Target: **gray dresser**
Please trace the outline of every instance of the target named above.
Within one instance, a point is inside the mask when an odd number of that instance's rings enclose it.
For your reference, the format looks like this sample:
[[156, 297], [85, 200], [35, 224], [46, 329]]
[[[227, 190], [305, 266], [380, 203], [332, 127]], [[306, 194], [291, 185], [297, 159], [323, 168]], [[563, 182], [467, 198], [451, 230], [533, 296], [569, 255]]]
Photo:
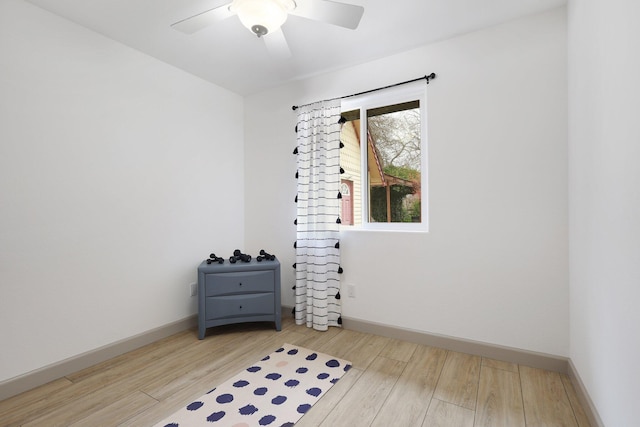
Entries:
[[277, 330], [281, 331], [281, 289], [280, 264], [278, 260], [257, 262], [255, 258], [248, 263], [239, 261], [232, 265], [227, 259], [224, 264], [202, 262], [198, 268], [198, 338], [203, 340], [207, 328], [226, 324], [246, 322], [273, 321]]

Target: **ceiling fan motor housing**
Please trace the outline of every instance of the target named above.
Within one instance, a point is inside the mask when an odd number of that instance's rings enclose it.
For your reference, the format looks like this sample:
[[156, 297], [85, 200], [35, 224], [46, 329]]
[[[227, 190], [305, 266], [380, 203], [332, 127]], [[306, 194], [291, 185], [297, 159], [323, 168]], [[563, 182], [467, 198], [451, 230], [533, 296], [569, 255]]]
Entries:
[[289, 12], [295, 9], [296, 5], [295, 1], [291, 0], [234, 0], [229, 9], [237, 14], [242, 24], [259, 37], [263, 36], [278, 29], [286, 20]]

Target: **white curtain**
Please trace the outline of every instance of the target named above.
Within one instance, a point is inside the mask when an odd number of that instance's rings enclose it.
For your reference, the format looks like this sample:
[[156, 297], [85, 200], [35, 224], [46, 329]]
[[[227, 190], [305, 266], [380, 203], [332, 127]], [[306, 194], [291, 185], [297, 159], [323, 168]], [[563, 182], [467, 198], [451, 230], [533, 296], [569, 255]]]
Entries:
[[304, 324], [317, 330], [327, 330], [329, 326], [338, 326], [342, 323], [340, 301], [340, 251], [339, 246], [340, 200], [339, 196], [340, 184], [340, 100], [318, 102], [310, 105], [299, 107], [297, 129], [297, 212], [296, 223], [297, 227], [296, 254], [295, 317], [297, 324]]

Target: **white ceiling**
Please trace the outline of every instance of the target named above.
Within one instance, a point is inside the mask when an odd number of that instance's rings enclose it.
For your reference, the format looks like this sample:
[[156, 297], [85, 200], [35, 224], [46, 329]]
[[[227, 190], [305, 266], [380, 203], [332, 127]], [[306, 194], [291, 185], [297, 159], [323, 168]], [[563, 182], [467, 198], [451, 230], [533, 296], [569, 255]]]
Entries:
[[230, 0], [26, 0], [29, 2], [195, 75], [242, 95], [246, 95], [293, 80], [326, 71], [336, 69], [382, 57], [455, 35], [564, 5], [566, 0], [342, 0], [341, 2], [365, 6], [365, 12], [357, 30], [350, 30], [293, 16], [282, 27], [293, 56], [284, 60], [269, 56], [263, 42], [243, 27], [235, 16], [188, 36], [173, 29], [169, 25], [185, 18], [230, 2]]

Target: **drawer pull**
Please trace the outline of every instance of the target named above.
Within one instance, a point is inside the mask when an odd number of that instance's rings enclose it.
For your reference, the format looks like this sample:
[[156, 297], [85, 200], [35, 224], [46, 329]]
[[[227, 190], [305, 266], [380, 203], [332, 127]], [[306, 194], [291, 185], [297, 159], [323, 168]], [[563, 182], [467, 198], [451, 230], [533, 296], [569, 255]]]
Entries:
[[238, 308], [242, 309], [244, 307], [241, 306]]
[[242, 286], [242, 283], [240, 281], [239, 286]]

